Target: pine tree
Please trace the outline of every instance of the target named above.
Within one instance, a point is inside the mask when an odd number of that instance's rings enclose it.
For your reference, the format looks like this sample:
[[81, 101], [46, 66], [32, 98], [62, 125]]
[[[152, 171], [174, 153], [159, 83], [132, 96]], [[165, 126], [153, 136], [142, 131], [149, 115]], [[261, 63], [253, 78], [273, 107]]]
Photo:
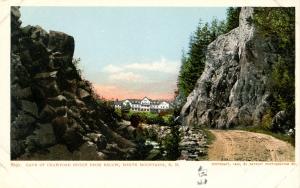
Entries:
[[239, 7], [229, 7], [227, 10], [226, 16], [227, 14], [226, 23], [226, 32], [228, 32], [233, 29], [239, 26], [239, 16], [241, 8]]

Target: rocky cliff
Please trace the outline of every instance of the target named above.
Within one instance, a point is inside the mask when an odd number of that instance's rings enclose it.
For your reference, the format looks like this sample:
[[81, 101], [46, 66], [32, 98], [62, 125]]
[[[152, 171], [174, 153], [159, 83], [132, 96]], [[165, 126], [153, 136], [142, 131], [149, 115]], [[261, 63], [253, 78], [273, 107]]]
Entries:
[[98, 102], [96, 97], [89, 82], [82, 79], [76, 67], [73, 62], [73, 56], [75, 44], [73, 37], [61, 32], [53, 31], [47, 32], [38, 26], [31, 26], [21, 27], [20, 14], [18, 7], [12, 7], [11, 12], [11, 129], [11, 158], [16, 159], [37, 160], [41, 159], [46, 160], [97, 160], [120, 159], [133, 159], [136, 148], [135, 144], [118, 134], [113, 130], [116, 126], [115, 119], [109, 107]]
[[206, 58], [206, 62], [204, 71], [198, 80], [194, 89], [187, 98], [187, 102], [182, 109], [181, 114], [184, 118], [184, 124], [192, 126], [197, 125], [219, 128], [227, 128], [239, 125], [253, 125], [261, 122], [262, 117], [269, 105], [268, 102], [269, 93], [267, 89], [267, 85], [270, 77], [270, 71], [272, 63], [276, 56], [272, 43], [260, 37], [257, 33], [253, 24], [251, 24], [251, 19], [253, 15], [253, 8], [248, 7], [241, 9], [239, 20], [239, 26], [228, 33], [220, 36], [208, 46]]

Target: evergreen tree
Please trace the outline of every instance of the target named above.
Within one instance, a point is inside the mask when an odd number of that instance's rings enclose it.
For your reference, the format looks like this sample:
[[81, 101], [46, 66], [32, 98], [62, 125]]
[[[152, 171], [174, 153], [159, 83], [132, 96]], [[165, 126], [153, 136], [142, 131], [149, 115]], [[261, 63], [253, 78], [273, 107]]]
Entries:
[[276, 48], [277, 58], [273, 63], [271, 71], [271, 83], [269, 84], [269, 88], [271, 95], [270, 99], [271, 105], [271, 115], [275, 115], [279, 111], [285, 111], [287, 114], [287, 120], [285, 128], [295, 128], [295, 9], [291, 7], [286, 8], [279, 7], [267, 8], [256, 8], [254, 12], [254, 17], [252, 21], [255, 25], [258, 31], [262, 37], [267, 38], [272, 41], [272, 42]]
[[200, 22], [197, 29], [191, 37], [189, 47], [188, 53], [186, 54], [183, 53], [181, 61], [181, 66], [178, 78], [178, 93], [180, 93], [187, 97], [189, 93], [193, 90], [197, 81], [201, 75], [204, 69], [205, 65], [207, 46], [220, 35], [224, 33], [226, 29], [226, 25], [224, 21], [219, 22], [218, 20], [214, 19], [211, 24], [207, 23], [203, 24]]
[[226, 22], [226, 31], [224, 32], [228, 32], [233, 29], [238, 27], [239, 25], [239, 16], [241, 8], [239, 7], [229, 7], [227, 10], [226, 17], [227, 15]]

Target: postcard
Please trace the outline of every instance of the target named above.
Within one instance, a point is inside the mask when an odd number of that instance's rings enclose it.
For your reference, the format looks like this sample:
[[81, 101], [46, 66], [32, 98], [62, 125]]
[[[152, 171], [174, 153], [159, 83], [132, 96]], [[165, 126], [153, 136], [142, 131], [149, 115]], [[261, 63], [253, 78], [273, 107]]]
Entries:
[[232, 187], [299, 187], [299, 166], [298, 103], [296, 99], [298, 74], [296, 49], [299, 44], [299, 15], [297, 2], [275, 1], [246, 3], [242, 2], [173, 2], [87, 2], [81, 1], [44, 2], [43, 1], [1, 1], [0, 27], [1, 32], [1, 95], [1, 175], [0, 187], [118, 187]]

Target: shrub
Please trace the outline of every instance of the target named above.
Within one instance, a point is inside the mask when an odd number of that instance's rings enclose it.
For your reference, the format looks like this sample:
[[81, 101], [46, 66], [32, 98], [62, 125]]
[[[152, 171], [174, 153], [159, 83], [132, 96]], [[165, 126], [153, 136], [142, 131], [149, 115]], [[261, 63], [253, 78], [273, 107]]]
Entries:
[[114, 113], [115, 117], [119, 120], [121, 120], [122, 116], [122, 113], [120, 109], [115, 109]]
[[140, 122], [141, 122], [141, 118], [139, 114], [135, 113], [131, 115], [130, 120], [132, 126], [137, 127], [138, 127]]
[[272, 129], [271, 125], [272, 121], [272, 113], [269, 109], [266, 114], [262, 117], [262, 121], [261, 125], [262, 129], [266, 130], [270, 130]]
[[167, 135], [163, 141], [163, 145], [167, 153], [166, 158], [168, 160], [177, 160], [180, 155], [179, 146], [180, 138], [180, 134], [178, 126], [173, 126], [175, 125], [171, 126], [171, 133]]

